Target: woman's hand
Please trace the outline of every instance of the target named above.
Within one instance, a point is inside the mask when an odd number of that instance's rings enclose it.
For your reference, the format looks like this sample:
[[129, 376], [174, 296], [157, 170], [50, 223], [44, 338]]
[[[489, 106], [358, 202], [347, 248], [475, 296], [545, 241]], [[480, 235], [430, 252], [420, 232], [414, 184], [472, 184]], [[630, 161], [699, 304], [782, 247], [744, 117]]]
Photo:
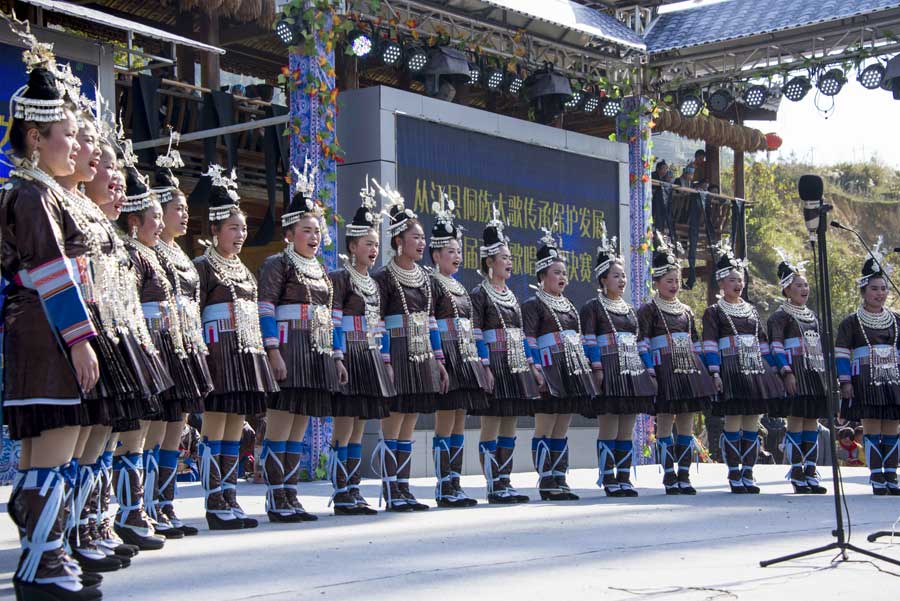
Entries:
[[449, 376], [446, 369], [442, 363], [438, 363], [439, 372], [440, 376], [440, 390], [441, 394], [446, 394], [449, 389]]
[[493, 374], [489, 367], [486, 366], [484, 367], [485, 375], [486, 391], [492, 394], [495, 386], [495, 380]]
[[284, 381], [287, 377], [287, 369], [284, 360], [278, 348], [267, 349], [267, 355], [276, 381]]
[[723, 383], [719, 374], [714, 372], [713, 377], [717, 393], [722, 394], [724, 389], [723, 387]]
[[603, 386], [604, 374], [603, 369], [596, 369], [592, 371], [592, 377], [594, 381], [595, 386], [599, 392], [603, 390]]
[[393, 385], [394, 381], [394, 374], [391, 363], [385, 363], [385, 369], [389, 378], [390, 381]]
[[546, 392], [547, 388], [546, 381], [540, 369], [536, 364], [532, 364], [531, 368], [534, 379], [538, 388], [541, 392]]
[[844, 400], [850, 400], [852, 396], [853, 389], [852, 387], [852, 383], [848, 382], [843, 382], [840, 387], [841, 391], [841, 398]]
[[77, 343], [71, 347], [71, 361], [76, 373], [76, 379], [83, 393], [87, 393], [93, 389], [99, 379], [99, 365], [96, 355], [90, 345], [88, 340], [84, 340]]
[[795, 396], [797, 391], [797, 384], [795, 375], [791, 372], [786, 372], [783, 377], [783, 380], [787, 394], [790, 396]]
[[338, 383], [342, 386], [347, 385], [349, 379], [348, 372], [342, 360], [338, 358], [335, 363], [337, 373]]

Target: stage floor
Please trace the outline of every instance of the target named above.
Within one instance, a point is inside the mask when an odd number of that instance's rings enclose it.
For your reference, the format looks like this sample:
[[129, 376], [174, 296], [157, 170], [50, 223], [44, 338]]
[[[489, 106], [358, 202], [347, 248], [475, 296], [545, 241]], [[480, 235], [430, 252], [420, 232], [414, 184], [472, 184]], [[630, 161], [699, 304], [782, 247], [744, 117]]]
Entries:
[[[199, 536], [168, 542], [162, 551], [140, 553], [129, 569], [105, 575], [103, 597], [110, 600], [211, 599], [216, 601], [313, 599], [517, 601], [535, 599], [674, 599], [686, 601], [709, 599], [839, 598], [896, 599], [900, 579], [881, 572], [861, 555], [851, 555], [852, 562], [833, 569], [831, 553], [763, 569], [757, 561], [832, 541], [833, 496], [794, 496], [784, 478], [785, 466], [761, 466], [757, 473], [764, 494], [757, 496], [736, 496], [726, 493], [724, 465], [704, 465], [692, 477], [700, 493], [697, 497], [665, 497], [656, 465], [641, 467], [636, 483], [642, 497], [630, 500], [605, 498], [595, 485], [595, 470], [574, 470], [569, 481], [583, 496], [581, 501], [555, 504], [537, 501], [512, 507], [486, 505], [460, 510], [435, 509], [417, 514], [381, 514], [373, 517], [334, 517], [327, 507], [331, 487], [325, 481], [300, 486], [306, 508], [321, 515], [319, 522], [299, 525], [269, 524], [263, 515], [263, 485], [240, 484], [243, 508], [260, 516], [261, 527], [248, 531], [209, 533], [202, 518], [202, 495], [198, 484], [181, 485], [180, 515], [203, 528]], [[900, 546], [889, 546], [889, 539], [867, 544], [866, 534], [888, 528], [900, 515], [900, 498], [871, 496], [865, 469], [845, 469], [845, 487], [852, 518], [853, 542], [900, 559]], [[18, 553], [17, 535], [4, 510], [9, 486], [0, 490], [0, 597], [12, 597], [10, 580]], [[512, 478], [520, 490], [535, 496], [533, 473], [519, 473]], [[433, 480], [414, 480], [414, 492], [425, 501], [433, 496]], [[481, 478], [467, 475], [462, 484], [473, 496], [485, 494]], [[377, 482], [364, 481], [364, 495], [377, 503]], [[900, 569], [881, 562], [877, 567], [900, 574]], [[831, 490], [830, 469], [823, 483]]]

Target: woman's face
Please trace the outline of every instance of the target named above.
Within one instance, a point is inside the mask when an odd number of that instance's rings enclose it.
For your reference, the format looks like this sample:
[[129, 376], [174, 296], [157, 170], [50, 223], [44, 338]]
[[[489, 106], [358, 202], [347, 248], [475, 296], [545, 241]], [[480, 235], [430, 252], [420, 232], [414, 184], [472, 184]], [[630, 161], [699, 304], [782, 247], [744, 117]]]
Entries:
[[660, 297], [665, 300], [670, 301], [675, 299], [680, 289], [680, 281], [681, 277], [680, 270], [673, 269], [654, 282], [654, 285]]
[[426, 245], [425, 237], [423, 228], [419, 223], [415, 223], [410, 226], [401, 234], [400, 238], [402, 246], [403, 256], [411, 259], [416, 262], [422, 259]]
[[883, 308], [886, 302], [888, 294], [887, 281], [883, 278], [879, 277], [870, 279], [868, 283], [863, 290], [863, 300], [865, 305], [869, 308], [879, 310]]
[[302, 218], [287, 231], [286, 236], [288, 241], [292, 243], [294, 251], [306, 258], [314, 258], [317, 252], [321, 241], [321, 233], [319, 220], [310, 214]]
[[512, 275], [512, 259], [510, 251], [506, 245], [502, 245], [496, 254], [491, 257], [487, 258], [486, 263], [490, 269], [490, 273], [494, 278], [499, 277], [507, 281]]
[[88, 182], [94, 179], [97, 173], [101, 152], [97, 131], [93, 123], [89, 121], [85, 121], [80, 129], [76, 138], [79, 146], [76, 156], [75, 176], [79, 182]]
[[217, 237], [218, 243], [216, 248], [219, 253], [225, 256], [231, 256], [239, 254], [246, 239], [247, 235], [247, 230], [246, 219], [242, 213], [238, 213], [231, 216], [216, 228], [215, 233]]
[[351, 255], [355, 258], [357, 266], [361, 266], [367, 269], [373, 268], [378, 257], [380, 244], [377, 234], [373, 229], [367, 234], [358, 238], [350, 243], [349, 248]]
[[560, 261], [556, 261], [543, 271], [542, 278], [542, 283], [544, 291], [550, 294], [557, 295], [562, 295], [567, 283], [567, 272], [565, 263]]
[[433, 252], [435, 263], [442, 275], [451, 276], [457, 272], [461, 263], [462, 259], [460, 244], [457, 240], [451, 240], [446, 246]]
[[158, 241], [163, 228], [163, 216], [162, 209], [159, 203], [154, 200], [148, 208], [143, 213], [143, 218], [142, 222], [139, 218], [131, 218], [130, 222], [137, 227], [137, 236], [139, 241], [143, 244], [151, 247], [155, 246]]
[[109, 146], [101, 145], [99, 157], [96, 163], [96, 171], [94, 177], [90, 180], [85, 182], [85, 191], [88, 197], [106, 213], [105, 206], [114, 202], [114, 192], [116, 173], [116, 161], [115, 156], [112, 150]]
[[618, 298], [623, 294], [627, 284], [627, 276], [622, 266], [618, 263], [614, 262], [600, 282], [608, 296], [612, 298]]
[[39, 166], [50, 175], [54, 177], [70, 176], [75, 172], [77, 155], [80, 149], [77, 138], [79, 129], [74, 114], [70, 111], [66, 111], [64, 119], [52, 124], [46, 136], [40, 134], [37, 129], [30, 129], [26, 136], [30, 141], [30, 147], [39, 151], [40, 155]]
[[727, 276], [719, 281], [719, 285], [725, 298], [735, 302], [740, 296], [744, 287], [744, 281], [743, 274], [735, 270], [731, 270]]
[[164, 205], [163, 212], [164, 232], [173, 238], [181, 237], [187, 233], [189, 218], [187, 202], [185, 196], [179, 191], [175, 191], [171, 200]]
[[808, 281], [802, 275], [796, 274], [792, 282], [788, 287], [784, 289], [784, 294], [793, 305], [800, 306], [804, 306], [807, 304], [809, 297], [810, 289]]
[[113, 202], [104, 207], [104, 213], [112, 220], [117, 220], [127, 199], [126, 192], [125, 175], [119, 170], [115, 171], [114, 184], [112, 189], [113, 197]]

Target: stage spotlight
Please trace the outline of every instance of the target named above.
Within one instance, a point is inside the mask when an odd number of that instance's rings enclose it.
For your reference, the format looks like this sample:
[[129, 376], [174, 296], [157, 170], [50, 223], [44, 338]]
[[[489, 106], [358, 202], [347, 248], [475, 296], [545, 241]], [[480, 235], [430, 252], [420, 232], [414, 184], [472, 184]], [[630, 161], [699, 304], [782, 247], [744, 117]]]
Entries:
[[485, 87], [492, 91], [498, 90], [504, 81], [504, 75], [502, 71], [496, 68], [492, 67], [485, 70], [482, 75]]
[[592, 93], [588, 92], [584, 96], [583, 110], [588, 113], [592, 113], [597, 110], [600, 104], [600, 97]]
[[749, 108], [761, 108], [768, 98], [769, 93], [767, 88], [762, 85], [754, 85], [747, 88], [743, 93], [742, 97], [745, 105]]
[[406, 49], [406, 66], [409, 71], [413, 73], [420, 73], [427, 63], [429, 57], [422, 47], [413, 46]]
[[514, 96], [518, 96], [522, 90], [524, 83], [523, 79], [517, 72], [513, 73], [511, 72], [507, 74], [507, 81], [506, 86], [508, 93]]
[[276, 23], [275, 30], [277, 36], [283, 44], [290, 46], [294, 45], [299, 41], [299, 37], [297, 34], [297, 25], [296, 20], [292, 19], [282, 16]]
[[477, 63], [473, 62], [469, 62], [468, 66], [469, 70], [469, 79], [468, 81], [469, 85], [476, 85], [479, 83], [481, 75], [481, 68]]
[[734, 101], [732, 94], [726, 89], [722, 88], [715, 91], [708, 97], [707, 102], [709, 108], [712, 112], [723, 113], [727, 111], [732, 105]]
[[348, 41], [349, 47], [353, 55], [359, 58], [367, 57], [372, 52], [373, 44], [371, 37], [366, 33], [358, 29], [351, 32], [348, 37]]
[[679, 104], [679, 112], [684, 117], [690, 118], [695, 117], [699, 114], [703, 107], [703, 103], [699, 96], [693, 93], [689, 93], [681, 96]]
[[390, 40], [385, 40], [380, 47], [379, 55], [382, 63], [388, 66], [396, 66], [399, 62], [402, 56], [402, 47], [396, 41]]
[[569, 100], [564, 103], [564, 107], [569, 111], [573, 111], [579, 108], [584, 98], [584, 93], [580, 90], [575, 90]]
[[571, 84], [567, 78], [556, 72], [551, 64], [547, 63], [542, 69], [531, 74], [524, 82], [524, 93], [534, 109], [536, 121], [543, 124], [551, 124], [563, 111], [563, 104], [571, 98], [572, 94]]
[[467, 83], [471, 77], [470, 65], [466, 54], [459, 50], [444, 46], [431, 48], [428, 52], [428, 60], [421, 72], [424, 77], [426, 92], [429, 96], [452, 102], [456, 95], [457, 86]]
[[621, 103], [620, 99], [607, 97], [603, 99], [601, 106], [601, 114], [607, 118], [615, 118], [621, 110]]
[[858, 76], [858, 80], [865, 89], [872, 90], [876, 89], [880, 87], [885, 74], [885, 67], [880, 63], [873, 63], [861, 71]]
[[821, 93], [827, 96], [835, 96], [840, 92], [846, 80], [843, 70], [835, 68], [828, 71], [819, 77], [817, 81], [817, 87]]
[[896, 100], [900, 100], [900, 55], [898, 55], [888, 61], [882, 83], [882, 88], [891, 91], [894, 99]]
[[797, 102], [803, 99], [811, 88], [811, 85], [809, 79], [803, 76], [797, 76], [788, 81], [782, 88], [782, 93], [784, 97], [793, 102]]

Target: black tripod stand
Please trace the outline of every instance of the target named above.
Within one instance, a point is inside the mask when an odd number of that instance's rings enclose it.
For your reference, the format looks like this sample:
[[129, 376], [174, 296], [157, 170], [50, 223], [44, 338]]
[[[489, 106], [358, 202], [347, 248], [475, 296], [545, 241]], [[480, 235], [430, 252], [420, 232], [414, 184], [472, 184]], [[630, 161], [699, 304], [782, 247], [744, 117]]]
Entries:
[[856, 546], [847, 541], [843, 522], [842, 503], [842, 490], [840, 470], [834, 452], [836, 446], [835, 417], [839, 404], [839, 395], [834, 385], [837, 380], [832, 332], [833, 328], [831, 309], [830, 278], [828, 268], [826, 236], [828, 223], [826, 215], [831, 206], [819, 201], [815, 242], [811, 237], [810, 242], [814, 248], [818, 275], [817, 300], [820, 317], [821, 338], [828, 386], [828, 415], [829, 443], [831, 447], [836, 527], [831, 534], [836, 540], [828, 544], [768, 560], [760, 561], [760, 566], [764, 567], [825, 552], [839, 550], [842, 562], [848, 560], [847, 551], [852, 551], [899, 566], [900, 561]]

